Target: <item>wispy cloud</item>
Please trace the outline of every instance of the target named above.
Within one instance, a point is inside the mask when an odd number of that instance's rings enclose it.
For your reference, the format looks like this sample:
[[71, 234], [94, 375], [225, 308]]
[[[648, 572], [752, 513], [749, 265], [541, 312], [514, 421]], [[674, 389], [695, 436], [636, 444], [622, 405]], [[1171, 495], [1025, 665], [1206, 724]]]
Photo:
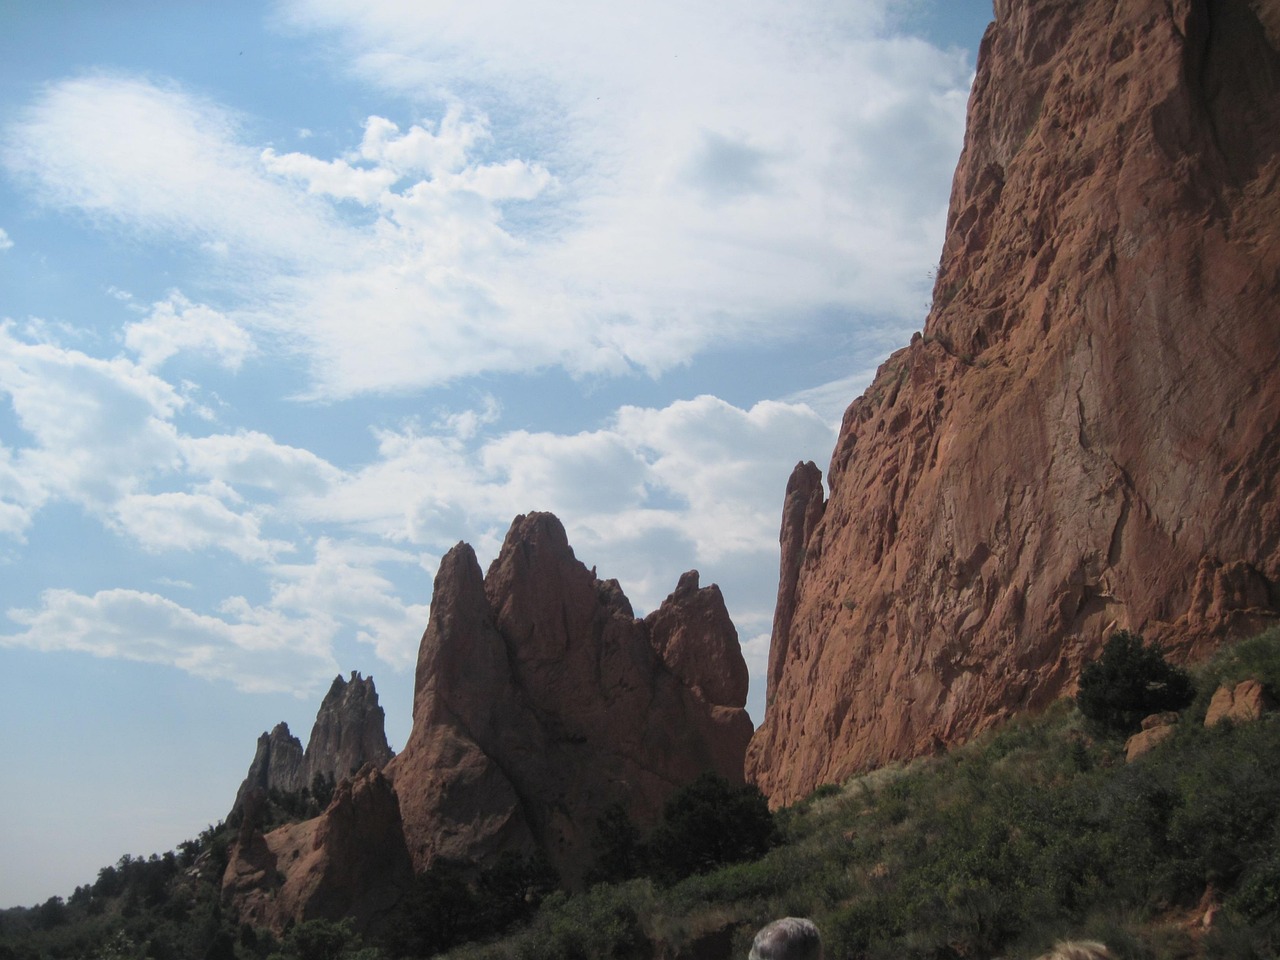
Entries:
[[[958, 149], [969, 76], [962, 58], [915, 40], [878, 36], [885, 4], [864, 2], [842, 8], [757, 2], [731, 10], [662, 2], [639, 12], [617, 7], [535, 9], [499, 2], [456, 8], [318, 0], [283, 7], [295, 29], [336, 34], [347, 65], [396, 96], [418, 98], [408, 121], [370, 116], [360, 140], [335, 157], [283, 151], [251, 142], [235, 112], [176, 87], [130, 77], [91, 75], [54, 84], [6, 131], [4, 164], [51, 204], [84, 211], [107, 224], [179, 240], [207, 252], [228, 283], [220, 304], [159, 303], [150, 319], [130, 329], [130, 345], [150, 368], [183, 349], [209, 350], [232, 367], [249, 356], [254, 330], [288, 345], [308, 360], [316, 399], [415, 389], [488, 373], [561, 367], [575, 374], [665, 371], [723, 343], [797, 337], [836, 309], [896, 327], [918, 312], [944, 217], [946, 174]], [[247, 271], [259, 280], [252, 288], [234, 280]]]

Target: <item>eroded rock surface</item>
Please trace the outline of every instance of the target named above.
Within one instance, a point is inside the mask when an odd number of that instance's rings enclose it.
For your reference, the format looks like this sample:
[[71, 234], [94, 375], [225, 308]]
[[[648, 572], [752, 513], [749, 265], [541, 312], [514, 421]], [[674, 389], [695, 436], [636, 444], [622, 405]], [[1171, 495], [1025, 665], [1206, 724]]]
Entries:
[[1016, 711], [1041, 707], [1072, 689], [1080, 668], [1115, 627], [1139, 631], [1184, 661], [1275, 620], [1280, 592], [1280, 499], [1274, 479], [1280, 459], [1280, 158], [1280, 0], [1038, 0], [996, 0], [996, 19], [983, 40], [930, 315], [923, 333], [883, 364], [869, 390], [848, 408], [828, 472], [829, 498], [819, 504], [810, 468], [793, 475], [783, 522], [781, 581], [769, 671], [770, 706], [748, 754], [748, 772], [777, 805], [862, 769], [962, 740]]
[[389, 914], [412, 877], [412, 866], [405, 843], [396, 795], [388, 780], [372, 762], [338, 786], [331, 804], [319, 818], [283, 826], [264, 835], [259, 831], [244, 830], [231, 849], [222, 889], [224, 900], [236, 911], [241, 921], [279, 933], [291, 922], [351, 917], [359, 930], [368, 930]]
[[416, 674], [413, 730], [406, 747], [387, 768], [399, 795], [409, 850], [419, 870], [439, 856], [484, 862], [502, 851], [543, 852], [570, 884], [590, 865], [593, 828], [604, 807], [621, 800], [638, 822], [653, 821], [670, 792], [709, 769], [740, 783], [752, 724], [744, 710], [747, 671], [718, 587], [699, 588], [697, 572], [688, 573], [659, 609], [638, 621], [616, 580], [601, 581], [576, 558], [558, 518], [543, 512], [516, 517], [498, 556], [483, 576], [471, 546], [461, 542], [443, 558], [436, 577], [429, 624], [422, 640]]

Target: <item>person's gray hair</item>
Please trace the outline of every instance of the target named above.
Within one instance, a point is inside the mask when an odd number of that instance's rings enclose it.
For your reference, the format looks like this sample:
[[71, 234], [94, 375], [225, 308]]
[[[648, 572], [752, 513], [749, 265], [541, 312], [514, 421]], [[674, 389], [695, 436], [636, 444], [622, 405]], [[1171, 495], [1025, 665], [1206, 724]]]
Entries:
[[756, 933], [748, 960], [821, 960], [823, 955], [821, 937], [815, 924], [807, 918], [786, 917], [770, 923]]

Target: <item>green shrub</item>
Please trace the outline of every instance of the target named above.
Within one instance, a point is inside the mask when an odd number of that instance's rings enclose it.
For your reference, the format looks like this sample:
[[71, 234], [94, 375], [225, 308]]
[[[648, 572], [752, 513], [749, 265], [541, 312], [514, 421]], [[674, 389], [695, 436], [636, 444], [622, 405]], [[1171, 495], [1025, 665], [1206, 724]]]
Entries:
[[1120, 630], [1110, 637], [1099, 659], [1086, 666], [1080, 675], [1077, 705], [1096, 733], [1103, 736], [1126, 736], [1137, 731], [1143, 718], [1154, 713], [1180, 710], [1190, 705], [1196, 693], [1187, 672], [1169, 664], [1157, 648], [1145, 646], [1141, 636]]
[[648, 844], [652, 875], [664, 883], [673, 883], [683, 878], [730, 864], [756, 859], [764, 855], [777, 840], [777, 829], [763, 794], [752, 784], [737, 786], [714, 774], [707, 773], [672, 794], [664, 806], [662, 820], [655, 829]]

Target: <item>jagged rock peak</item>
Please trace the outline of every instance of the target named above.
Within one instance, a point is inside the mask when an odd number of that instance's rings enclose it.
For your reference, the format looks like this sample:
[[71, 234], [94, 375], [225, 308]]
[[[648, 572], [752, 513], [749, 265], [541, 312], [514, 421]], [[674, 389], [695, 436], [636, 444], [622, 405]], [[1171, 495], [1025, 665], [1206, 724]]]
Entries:
[[385, 714], [380, 705], [372, 676], [365, 678], [353, 670], [349, 683], [339, 674], [334, 680], [319, 709], [305, 753], [306, 781], [309, 785], [317, 775], [331, 777], [337, 782], [351, 775], [368, 763], [382, 768], [394, 756], [385, 737]]
[[749, 773], [777, 804], [863, 769], [964, 739], [1015, 711], [1037, 708], [1072, 690], [1082, 663], [1116, 627], [1142, 632], [1182, 660], [1202, 656], [1222, 639], [1275, 622], [1280, 598], [1280, 338], [1275, 305], [1280, 262], [1280, 0], [998, 0], [980, 52], [930, 313], [923, 332], [885, 362], [865, 394], [848, 407], [828, 471], [829, 500], [822, 506], [811, 469], [794, 478], [784, 513], [781, 582], [770, 659], [770, 705], [747, 758]]
[[744, 709], [746, 666], [718, 587], [699, 588], [696, 574], [686, 575], [677, 591], [644, 621], [637, 620], [617, 581], [601, 580], [575, 557], [562, 524], [552, 513], [518, 515], [484, 576], [471, 547], [461, 542], [445, 555], [437, 572], [429, 622], [421, 644], [416, 677], [413, 730], [406, 748], [387, 768], [399, 794], [409, 849], [419, 870], [439, 856], [484, 861], [504, 851], [543, 852], [571, 883], [589, 866], [591, 836], [597, 816], [612, 802], [623, 801], [639, 821], [653, 819], [671, 790], [709, 769], [740, 782], [743, 757], [752, 727]]
[[242, 809], [250, 793], [257, 788], [265, 792], [273, 789], [289, 792], [299, 790], [306, 781], [305, 772], [304, 752], [301, 742], [291, 734], [288, 724], [281, 721], [269, 733], [265, 732], [258, 738], [255, 754], [245, 778], [238, 790], [232, 809], [232, 813]]
[[337, 675], [321, 704], [306, 749], [283, 722], [259, 738], [256, 752], [248, 773], [237, 792], [231, 813], [241, 810], [252, 790], [295, 792], [311, 785], [317, 775], [331, 779], [336, 783], [353, 774], [369, 763], [381, 769], [393, 757], [385, 736], [385, 715], [380, 705], [372, 676], [365, 678], [353, 670], [350, 682]]

